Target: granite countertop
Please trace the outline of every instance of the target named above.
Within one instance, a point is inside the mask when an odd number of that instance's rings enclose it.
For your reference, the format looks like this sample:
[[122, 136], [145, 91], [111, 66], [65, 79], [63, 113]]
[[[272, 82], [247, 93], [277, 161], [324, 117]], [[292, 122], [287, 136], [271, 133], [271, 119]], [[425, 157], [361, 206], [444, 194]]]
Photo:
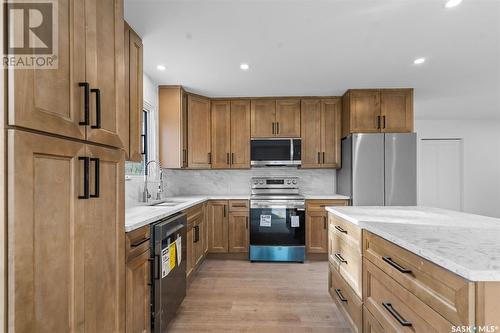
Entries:
[[344, 219], [424, 258], [456, 274], [471, 281], [500, 281], [500, 219], [435, 208], [423, 207], [326, 207], [327, 211]]
[[[129, 232], [167, 217], [196, 205], [208, 200], [246, 200], [250, 199], [250, 194], [227, 194], [223, 195], [204, 195], [182, 196], [178, 196], [166, 198], [163, 200], [171, 200], [178, 201], [180, 204], [173, 206], [165, 206], [143, 205], [133, 207], [125, 209], [125, 232]], [[348, 200], [350, 197], [334, 194], [329, 194], [325, 195], [305, 195], [305, 199], [321, 199], [325, 200], [330, 199], [341, 199]]]

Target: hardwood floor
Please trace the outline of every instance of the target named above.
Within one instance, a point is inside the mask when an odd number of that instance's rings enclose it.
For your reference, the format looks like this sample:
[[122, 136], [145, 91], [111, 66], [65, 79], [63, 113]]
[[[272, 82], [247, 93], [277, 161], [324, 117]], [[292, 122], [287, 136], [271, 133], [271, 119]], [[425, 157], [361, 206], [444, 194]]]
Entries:
[[327, 290], [327, 261], [315, 261], [302, 264], [272, 263], [252, 263], [241, 260], [217, 260], [211, 259], [204, 262], [188, 288], [187, 295], [176, 317], [169, 327], [169, 332], [257, 332], [261, 333], [276, 332], [315, 332], [346, 333], [351, 331]]

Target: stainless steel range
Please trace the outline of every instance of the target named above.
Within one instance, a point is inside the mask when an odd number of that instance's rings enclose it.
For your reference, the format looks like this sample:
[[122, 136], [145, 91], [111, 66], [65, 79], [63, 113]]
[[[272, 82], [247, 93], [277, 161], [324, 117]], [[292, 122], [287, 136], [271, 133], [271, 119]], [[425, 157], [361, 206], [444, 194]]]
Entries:
[[280, 261], [305, 262], [305, 198], [299, 194], [299, 179], [295, 177], [252, 177], [250, 207], [250, 261]]

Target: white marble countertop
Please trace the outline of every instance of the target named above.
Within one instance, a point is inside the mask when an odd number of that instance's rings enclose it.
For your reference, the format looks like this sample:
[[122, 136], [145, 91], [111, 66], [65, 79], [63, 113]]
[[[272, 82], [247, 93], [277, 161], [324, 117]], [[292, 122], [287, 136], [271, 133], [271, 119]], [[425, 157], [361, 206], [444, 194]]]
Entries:
[[471, 281], [500, 281], [500, 219], [435, 208], [423, 207], [326, 207], [328, 211], [348, 221], [422, 257], [446, 269]]
[[351, 198], [348, 196], [346, 196], [338, 194], [322, 194], [318, 195], [312, 194], [305, 194], [304, 196], [306, 200], [348, 200]]

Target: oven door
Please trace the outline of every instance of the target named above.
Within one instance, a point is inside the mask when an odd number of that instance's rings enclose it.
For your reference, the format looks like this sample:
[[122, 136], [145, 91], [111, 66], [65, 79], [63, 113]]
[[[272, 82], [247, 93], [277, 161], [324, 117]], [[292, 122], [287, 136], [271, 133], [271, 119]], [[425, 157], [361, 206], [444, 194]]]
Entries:
[[294, 146], [300, 146], [300, 139], [292, 140], [294, 139], [253, 139], [251, 142], [251, 165], [256, 166], [273, 166], [279, 165], [292, 166], [300, 164], [300, 147], [298, 150], [299, 157], [294, 159]]
[[251, 221], [250, 226], [250, 244], [261, 246], [305, 246], [305, 205], [303, 200], [251, 200], [250, 217]]

